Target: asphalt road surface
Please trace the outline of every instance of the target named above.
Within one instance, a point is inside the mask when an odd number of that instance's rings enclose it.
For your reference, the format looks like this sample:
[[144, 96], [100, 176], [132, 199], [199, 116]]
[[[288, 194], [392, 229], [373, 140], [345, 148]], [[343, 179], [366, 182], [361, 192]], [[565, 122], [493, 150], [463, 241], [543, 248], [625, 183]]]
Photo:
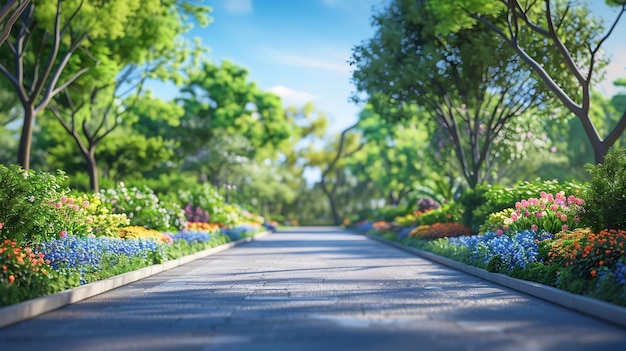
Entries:
[[40, 351], [61, 350], [267, 350], [277, 351], [323, 350], [478, 350], [626, 350], [626, 330], [407, 253], [379, 242], [335, 228], [309, 227], [280, 232], [147, 278], [26, 321], [0, 329], [0, 350]]

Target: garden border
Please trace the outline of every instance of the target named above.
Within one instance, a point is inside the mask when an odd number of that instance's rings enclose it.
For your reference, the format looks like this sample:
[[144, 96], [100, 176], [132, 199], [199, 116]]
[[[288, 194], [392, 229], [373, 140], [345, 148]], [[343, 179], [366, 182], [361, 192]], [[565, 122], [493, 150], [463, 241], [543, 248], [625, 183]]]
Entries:
[[463, 263], [419, 249], [411, 247], [366, 233], [362, 233], [356, 232], [370, 238], [423, 258], [433, 261], [498, 284], [550, 302], [626, 329], [626, 308], [606, 302], [541, 284], [515, 278], [499, 273], [493, 273], [477, 267], [467, 265]]
[[250, 237], [244, 238], [185, 256], [159, 264], [149, 266], [138, 270], [125, 273], [57, 293], [36, 298], [0, 308], [0, 329], [29, 319], [97, 295], [162, 272], [207, 256], [213, 255], [239, 245], [272, 234], [269, 230]]

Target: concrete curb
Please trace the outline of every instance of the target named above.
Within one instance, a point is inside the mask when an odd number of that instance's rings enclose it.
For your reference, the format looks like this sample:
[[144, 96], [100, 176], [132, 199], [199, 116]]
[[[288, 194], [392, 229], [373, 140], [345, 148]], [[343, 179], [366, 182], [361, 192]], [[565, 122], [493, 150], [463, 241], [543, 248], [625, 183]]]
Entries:
[[160, 264], [150, 266], [134, 271], [126, 273], [57, 293], [28, 300], [12, 305], [0, 308], [0, 329], [5, 327], [37, 316], [102, 293], [176, 267], [207, 256], [213, 255], [231, 248], [254, 240], [268, 235], [271, 233], [266, 231], [247, 238], [242, 239], [202, 251]]
[[368, 234], [363, 234], [371, 239], [378, 241], [415, 255], [450, 267], [498, 284], [527, 294], [550, 302], [624, 328], [626, 328], [626, 308], [621, 306], [584, 296], [575, 294], [562, 290], [541, 284], [510, 277], [506, 275], [498, 273], [492, 273], [480, 268], [471, 266], [422, 250], [406, 246], [396, 242], [391, 241]]

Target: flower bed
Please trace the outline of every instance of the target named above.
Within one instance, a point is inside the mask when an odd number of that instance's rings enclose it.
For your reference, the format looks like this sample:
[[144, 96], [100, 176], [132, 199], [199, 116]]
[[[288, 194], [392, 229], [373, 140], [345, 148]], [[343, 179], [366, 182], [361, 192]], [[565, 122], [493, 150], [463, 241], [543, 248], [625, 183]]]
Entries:
[[254, 215], [232, 204], [226, 204], [216, 191], [206, 184], [195, 192], [179, 191], [177, 201], [163, 201], [148, 187], [126, 187], [122, 182], [115, 188], [92, 194], [78, 193], [62, 186], [65, 176], [61, 173], [57, 176], [22, 169], [15, 165], [8, 167], [0, 166], [0, 307], [65, 290], [191, 254], [264, 231], [262, 217]]
[[[549, 286], [626, 307], [626, 230], [624, 226], [626, 215], [626, 149], [616, 149], [608, 154], [604, 163], [587, 167], [593, 176], [589, 184], [546, 182], [522, 183], [512, 188], [485, 187], [469, 193], [457, 203], [452, 202], [428, 211], [415, 211], [407, 215], [399, 216], [395, 222], [402, 226], [382, 225], [375, 218], [357, 221], [351, 227], [360, 232], [374, 235], [437, 254], [472, 266]], [[473, 226], [476, 231], [469, 231], [461, 222]], [[531, 197], [514, 198], [523, 195]]]

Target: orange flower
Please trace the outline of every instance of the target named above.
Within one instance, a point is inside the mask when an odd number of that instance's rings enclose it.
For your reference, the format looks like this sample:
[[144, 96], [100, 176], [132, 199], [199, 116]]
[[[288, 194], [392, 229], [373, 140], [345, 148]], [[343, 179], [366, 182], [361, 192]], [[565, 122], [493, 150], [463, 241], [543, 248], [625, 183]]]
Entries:
[[592, 270], [590, 273], [591, 277], [595, 277], [597, 275], [597, 271], [596, 270]]
[[15, 276], [13, 275], [9, 275], [8, 280], [9, 284], [12, 284], [15, 280]]

